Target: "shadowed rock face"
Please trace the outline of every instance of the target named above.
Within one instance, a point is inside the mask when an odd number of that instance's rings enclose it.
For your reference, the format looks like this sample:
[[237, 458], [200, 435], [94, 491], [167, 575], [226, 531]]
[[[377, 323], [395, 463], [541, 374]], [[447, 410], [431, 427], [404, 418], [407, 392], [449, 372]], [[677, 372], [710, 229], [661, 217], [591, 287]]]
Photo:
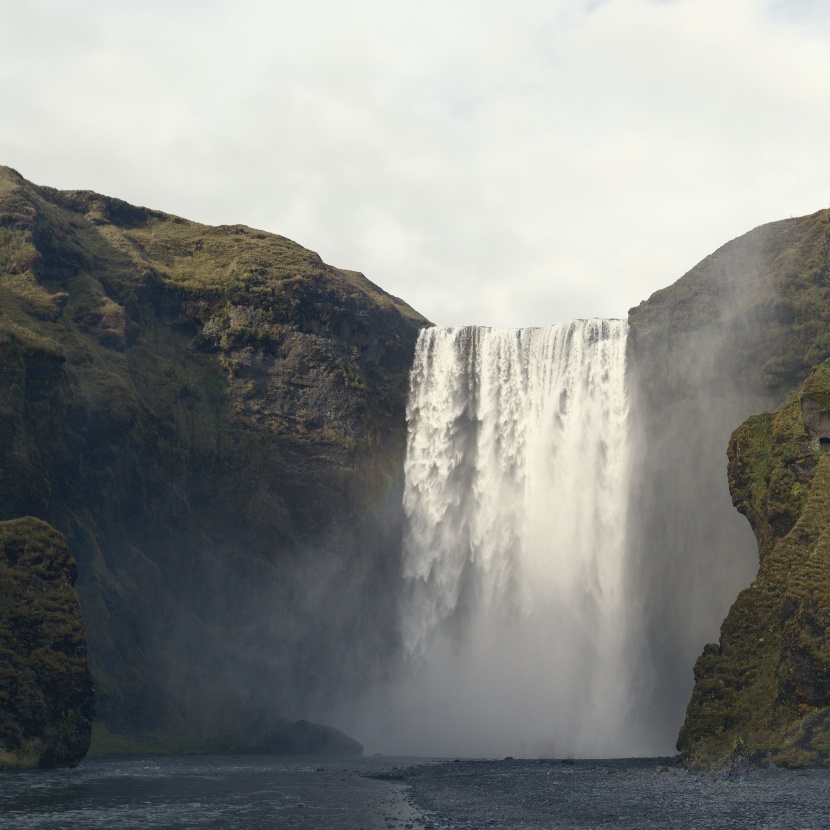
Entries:
[[401, 499], [408, 373], [418, 332], [428, 321], [357, 273], [333, 268], [290, 240], [241, 226], [210, 227], [87, 192], [61, 192], [33, 185], [8, 168], [0, 168], [0, 519], [30, 514], [48, 521], [65, 535], [79, 566], [78, 588], [99, 695], [95, 749], [245, 748], [284, 717], [328, 719], [378, 673], [395, 649], [394, 600], [402, 518]]
[[74, 585], [78, 569], [67, 549], [64, 537], [45, 523], [33, 518], [0, 522], [0, 693], [0, 768], [76, 766], [89, 748], [94, 708], [94, 689], [87, 659], [87, 650], [79, 605]]

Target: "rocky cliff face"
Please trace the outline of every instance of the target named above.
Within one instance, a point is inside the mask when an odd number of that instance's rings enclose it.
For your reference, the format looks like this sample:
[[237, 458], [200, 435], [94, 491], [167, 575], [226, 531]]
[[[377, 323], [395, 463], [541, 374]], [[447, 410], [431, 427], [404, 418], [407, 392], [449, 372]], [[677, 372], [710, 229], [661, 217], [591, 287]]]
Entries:
[[[36, 515], [63, 532], [80, 569], [78, 585], [98, 692], [98, 748], [216, 748], [245, 746], [287, 716], [324, 718], [375, 672], [394, 645], [394, 601], [387, 589], [397, 570], [408, 370], [422, 317], [354, 272], [339, 270], [287, 239], [241, 226], [208, 227], [88, 192], [62, 192], [35, 186], [2, 167], [0, 190], [0, 518]], [[373, 595], [372, 609], [357, 599]]]
[[73, 586], [77, 576], [76, 564], [68, 552], [64, 538], [44, 522], [31, 518], [0, 522], [0, 693], [0, 768], [76, 766], [89, 748], [94, 706], [94, 689], [87, 659], [87, 649], [77, 596]]
[[760, 568], [750, 587], [741, 592], [723, 624], [719, 644], [708, 644], [695, 666], [695, 687], [678, 745], [690, 766], [717, 767], [746, 760], [794, 767], [830, 760], [830, 454], [830, 364], [827, 360], [812, 373], [797, 394], [776, 413], [752, 417], [735, 431], [729, 445], [729, 482], [735, 507], [749, 519], [758, 541]]
[[726, 449], [732, 431], [748, 417], [780, 406], [795, 392], [808, 375], [830, 355], [830, 280], [828, 268], [829, 211], [763, 226], [723, 246], [670, 287], [660, 291], [630, 312], [630, 386], [637, 429], [631, 511], [632, 577], [645, 591], [642, 645], [654, 668], [642, 680], [641, 703], [650, 724], [656, 719], [669, 747], [673, 744], [693, 682], [690, 668], [704, 643], [717, 637], [717, 627], [739, 592], [749, 584], [758, 566], [757, 546], [747, 521], [733, 509], [727, 484]]

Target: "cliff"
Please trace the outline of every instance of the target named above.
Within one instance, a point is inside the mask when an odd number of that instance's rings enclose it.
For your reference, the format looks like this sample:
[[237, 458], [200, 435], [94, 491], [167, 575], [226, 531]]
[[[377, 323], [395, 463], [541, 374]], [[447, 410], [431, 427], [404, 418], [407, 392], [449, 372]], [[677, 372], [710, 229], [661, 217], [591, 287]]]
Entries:
[[64, 538], [47, 524], [32, 518], [0, 522], [0, 692], [0, 768], [76, 766], [89, 748], [94, 706], [94, 689], [87, 659], [87, 650], [77, 596], [73, 587], [77, 574], [76, 564], [69, 554]]
[[[408, 370], [423, 317], [355, 272], [333, 268], [288, 239], [242, 226], [211, 227], [88, 192], [63, 192], [33, 185], [11, 170], [0, 167], [0, 520], [34, 515], [63, 532], [79, 567], [78, 589], [98, 692], [93, 750], [245, 748], [289, 718], [327, 718], [381, 667], [394, 646], [394, 599], [387, 590], [397, 565]], [[377, 599], [368, 610], [358, 597]]]
[[[635, 715], [658, 727], [666, 752], [674, 742], [693, 686], [692, 668], [703, 644], [717, 637], [718, 627], [741, 590], [750, 584], [758, 567], [758, 547], [747, 520], [733, 508], [728, 487], [726, 450], [732, 431], [750, 416], [776, 409], [791, 399], [811, 372], [830, 356], [830, 269], [828, 265], [830, 210], [761, 226], [719, 248], [673, 285], [658, 292], [630, 312], [629, 381], [635, 427], [630, 517], [630, 576], [646, 600], [639, 610], [640, 646], [652, 669], [641, 676]], [[685, 734], [699, 733], [703, 709], [693, 708], [688, 711]]]
[[830, 361], [825, 361], [810, 375], [797, 394], [776, 413], [751, 417], [735, 431], [729, 445], [729, 483], [735, 507], [749, 519], [758, 542], [760, 565], [755, 581], [739, 595], [722, 626], [719, 644], [708, 644], [695, 666], [695, 687], [678, 744], [688, 765], [711, 769], [744, 761], [796, 766], [830, 761], [830, 454]]

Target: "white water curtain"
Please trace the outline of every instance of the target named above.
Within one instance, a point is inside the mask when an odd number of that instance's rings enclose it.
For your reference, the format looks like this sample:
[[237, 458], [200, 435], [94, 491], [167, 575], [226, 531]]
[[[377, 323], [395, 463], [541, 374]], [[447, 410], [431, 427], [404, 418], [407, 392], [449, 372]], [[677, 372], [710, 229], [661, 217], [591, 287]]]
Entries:
[[626, 655], [628, 601], [624, 595], [625, 539], [629, 465], [628, 406], [625, 384], [626, 321], [588, 319], [542, 329], [434, 328], [421, 332], [411, 376], [404, 504], [409, 523], [402, 564], [406, 590], [399, 623], [411, 670], [408, 720], [412, 729], [410, 751], [447, 752], [494, 753], [513, 747], [514, 753], [593, 757], [635, 753], [626, 720], [631, 671]]

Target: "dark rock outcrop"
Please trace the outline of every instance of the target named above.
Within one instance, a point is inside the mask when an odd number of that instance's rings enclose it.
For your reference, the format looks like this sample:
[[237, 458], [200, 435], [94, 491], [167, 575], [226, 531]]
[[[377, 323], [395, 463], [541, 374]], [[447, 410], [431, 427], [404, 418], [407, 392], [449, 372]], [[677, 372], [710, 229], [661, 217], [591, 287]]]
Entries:
[[[422, 317], [357, 273], [327, 266], [317, 255], [282, 237], [241, 226], [210, 227], [88, 192], [61, 192], [29, 183], [12, 170], [0, 167], [0, 519], [36, 515], [64, 533], [79, 567], [78, 587], [98, 694], [93, 750], [245, 748], [282, 717], [331, 717], [381, 669], [396, 646], [392, 585], [397, 575], [408, 372]], [[359, 599], [373, 596], [371, 609]]]
[[62, 535], [45, 523], [33, 518], [0, 522], [0, 713], [0, 768], [57, 767], [77, 765], [89, 748], [94, 710], [94, 689], [87, 658], [87, 650], [79, 605], [74, 586], [78, 570]]
[[720, 643], [708, 645], [695, 665], [695, 686], [678, 746], [689, 766], [715, 768], [746, 761], [794, 766], [830, 761], [830, 458], [821, 425], [830, 414], [830, 364], [828, 360], [813, 372], [796, 395], [776, 413], [752, 417], [734, 432], [729, 447], [729, 482], [735, 507], [749, 519], [758, 541], [760, 566], [754, 583], [739, 595], [721, 627]]
[[288, 721], [277, 724], [262, 741], [252, 746], [252, 751], [267, 754], [290, 755], [308, 755], [347, 756], [362, 755], [363, 749], [362, 744], [335, 728], [302, 720], [292, 723]]

